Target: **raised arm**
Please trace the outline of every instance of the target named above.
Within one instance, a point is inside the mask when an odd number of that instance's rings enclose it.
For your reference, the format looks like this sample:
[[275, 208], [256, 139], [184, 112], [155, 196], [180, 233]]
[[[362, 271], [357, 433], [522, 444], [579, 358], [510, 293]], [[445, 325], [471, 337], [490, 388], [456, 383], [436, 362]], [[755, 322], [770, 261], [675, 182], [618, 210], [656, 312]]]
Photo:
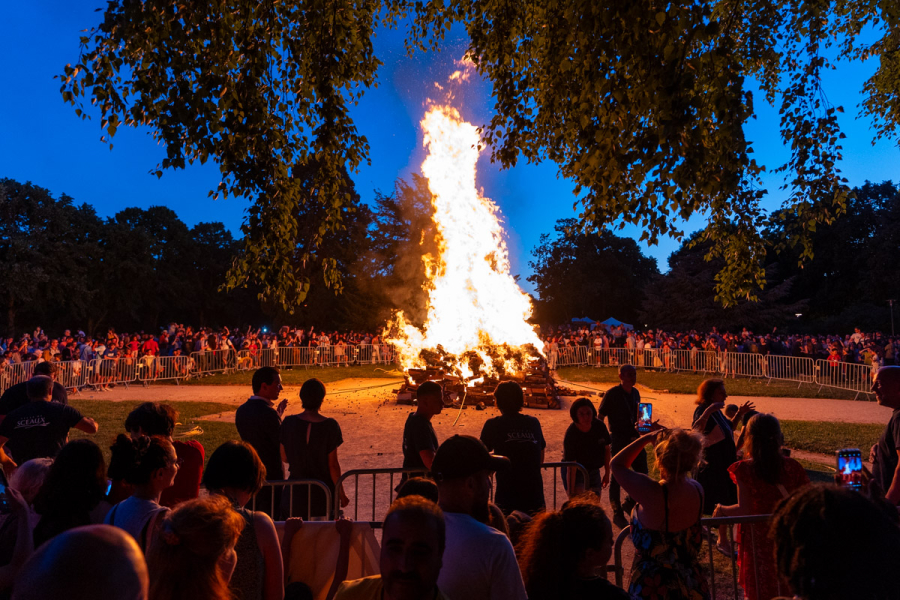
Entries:
[[655, 444], [657, 438], [662, 429], [658, 429], [640, 437], [624, 448], [612, 459], [610, 464], [613, 475], [619, 483], [632, 498], [639, 503], [645, 505], [658, 499], [659, 493], [659, 484], [647, 475], [631, 470], [630, 466], [647, 444]]

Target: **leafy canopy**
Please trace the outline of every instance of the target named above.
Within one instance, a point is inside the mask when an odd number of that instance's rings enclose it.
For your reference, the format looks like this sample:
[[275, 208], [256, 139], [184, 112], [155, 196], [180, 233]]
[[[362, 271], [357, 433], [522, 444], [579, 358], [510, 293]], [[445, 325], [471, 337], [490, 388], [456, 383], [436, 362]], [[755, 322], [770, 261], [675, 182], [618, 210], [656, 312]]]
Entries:
[[[850, 61], [877, 55], [881, 65], [864, 87], [863, 115], [874, 119], [877, 137], [896, 139], [900, 108], [898, 98], [900, 32], [896, 0], [837, 0], [829, 2], [722, 0], [603, 0], [461, 0], [447, 3], [440, 0], [213, 0], [200, 4], [179, 0], [109, 0], [102, 23], [83, 36], [81, 58], [62, 73], [62, 96], [85, 118], [84, 100], [96, 105], [110, 139], [121, 125], [147, 125], [168, 150], [156, 173], [213, 157], [224, 176], [214, 195], [244, 196], [253, 202], [243, 228], [243, 251], [228, 273], [228, 287], [259, 283], [264, 296], [287, 307], [305, 297], [310, 279], [292, 268], [297, 254], [309, 261], [327, 233], [342, 229], [342, 208], [352, 202], [341, 178], [368, 160], [369, 146], [348, 114], [365, 90], [377, 84], [378, 61], [371, 44], [376, 31], [405, 25], [409, 52], [434, 49], [453, 23], [463, 23], [471, 40], [469, 56], [494, 87], [494, 116], [483, 128], [483, 139], [502, 166], [547, 159], [557, 162], [561, 174], [577, 183], [582, 225], [590, 230], [635, 223], [651, 243], [661, 235], [681, 236], [679, 221], [699, 212], [709, 217], [707, 259], [723, 259], [716, 277], [718, 300], [726, 305], [753, 295], [765, 282], [764, 262], [768, 250], [796, 246], [802, 261], [812, 257], [811, 232], [843, 212], [848, 192], [838, 166], [841, 154], [838, 108], [830, 105], [821, 86], [822, 73], [832, 66], [825, 54]], [[772, 218], [760, 208], [759, 176], [765, 167], [756, 163], [742, 127], [755, 113], [751, 77], [781, 114], [780, 135], [791, 151], [788, 162], [774, 167], [785, 175], [786, 212], [796, 216], [782, 238], [771, 244], [760, 234]], [[297, 220], [297, 204], [316, 202], [324, 209], [311, 234]], [[341, 275], [333, 261], [323, 263], [325, 283], [339, 288]], [[301, 191], [296, 171], [312, 168], [312, 186]], [[876, 41], [865, 45], [859, 41], [864, 26], [875, 32]]]

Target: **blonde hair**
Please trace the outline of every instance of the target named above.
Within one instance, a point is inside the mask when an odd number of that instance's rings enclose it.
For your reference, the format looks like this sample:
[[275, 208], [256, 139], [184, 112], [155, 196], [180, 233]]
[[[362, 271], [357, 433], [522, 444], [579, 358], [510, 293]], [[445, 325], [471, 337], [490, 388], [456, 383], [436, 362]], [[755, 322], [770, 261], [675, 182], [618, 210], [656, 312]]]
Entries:
[[698, 388], [697, 393], [697, 398], [695, 402], [698, 405], [704, 405], [712, 402], [712, 396], [718, 389], [722, 388], [724, 389], [725, 384], [723, 380], [719, 379], [707, 379], [702, 382]]
[[148, 552], [147, 561], [151, 583], [149, 596], [151, 600], [232, 600], [227, 579], [218, 564], [223, 555], [234, 547], [245, 525], [244, 518], [233, 509], [230, 501], [223, 496], [214, 495], [183, 502], [166, 515]]
[[681, 429], [672, 429], [661, 434], [655, 448], [656, 462], [662, 476], [668, 480], [676, 479], [689, 473], [699, 464], [702, 448], [702, 437], [697, 433]]

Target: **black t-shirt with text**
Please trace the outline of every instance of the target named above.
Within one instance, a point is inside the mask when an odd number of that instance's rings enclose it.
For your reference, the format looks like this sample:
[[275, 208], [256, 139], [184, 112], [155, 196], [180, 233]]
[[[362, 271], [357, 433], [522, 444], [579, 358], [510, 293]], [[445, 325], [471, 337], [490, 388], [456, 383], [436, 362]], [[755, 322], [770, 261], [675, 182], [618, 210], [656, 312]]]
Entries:
[[893, 412], [890, 420], [877, 444], [876, 459], [873, 465], [873, 478], [879, 482], [885, 492], [889, 491], [898, 463], [898, 449], [900, 449], [900, 408]]
[[436, 452], [438, 447], [437, 436], [429, 420], [412, 412], [408, 417], [404, 427], [402, 444], [403, 456], [403, 468], [428, 470], [421, 459], [420, 452], [424, 450], [429, 450]]
[[568, 428], [564, 437], [564, 449], [563, 460], [578, 462], [589, 471], [598, 469], [605, 464], [604, 460], [606, 448], [611, 444], [611, 438], [608, 429], [602, 421], [594, 419], [589, 431], [583, 433], [573, 422]]
[[612, 444], [616, 448], [623, 447], [639, 437], [636, 427], [638, 406], [640, 402], [640, 394], [637, 388], [632, 388], [631, 393], [626, 393], [620, 384], [612, 388], [605, 393], [598, 410], [600, 417], [607, 417]]
[[518, 509], [529, 514], [544, 508], [543, 481], [541, 475], [541, 455], [546, 445], [539, 420], [534, 417], [517, 413], [487, 419], [483, 427], [480, 438], [490, 451], [510, 459], [510, 465], [508, 469], [496, 472], [496, 487], [495, 502], [506, 514]]
[[26, 461], [36, 458], [53, 458], [66, 442], [69, 430], [82, 420], [83, 415], [75, 408], [55, 402], [32, 401], [8, 414], [0, 425], [0, 436], [8, 439], [6, 447], [13, 458], [20, 465]]
[[[12, 386], [5, 391], [0, 398], [0, 415], [7, 415], [16, 409], [29, 403], [26, 388], [26, 381]], [[58, 382], [53, 381], [52, 400], [61, 404], [67, 405], [68, 394], [64, 386]]]

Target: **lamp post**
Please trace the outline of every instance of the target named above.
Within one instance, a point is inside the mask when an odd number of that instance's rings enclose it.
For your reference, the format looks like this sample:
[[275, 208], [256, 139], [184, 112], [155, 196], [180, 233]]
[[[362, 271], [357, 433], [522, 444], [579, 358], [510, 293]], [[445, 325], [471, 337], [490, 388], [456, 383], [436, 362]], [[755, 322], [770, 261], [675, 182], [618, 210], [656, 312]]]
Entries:
[[895, 299], [889, 299], [888, 302], [890, 307], [891, 325], [891, 332], [892, 337], [895, 335], [894, 328], [893, 305]]

